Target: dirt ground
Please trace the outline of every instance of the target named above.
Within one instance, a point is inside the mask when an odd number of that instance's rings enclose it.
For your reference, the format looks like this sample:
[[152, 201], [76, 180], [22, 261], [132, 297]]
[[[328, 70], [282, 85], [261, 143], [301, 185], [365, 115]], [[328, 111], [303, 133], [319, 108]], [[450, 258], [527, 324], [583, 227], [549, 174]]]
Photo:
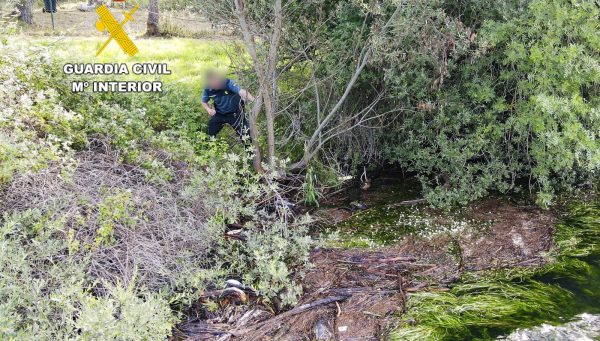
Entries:
[[517, 207], [498, 200], [491, 199], [473, 205], [467, 213], [468, 217], [481, 221], [488, 221], [492, 226], [478, 234], [471, 234], [459, 237], [459, 242], [463, 269], [469, 271], [476, 271], [494, 268], [503, 268], [519, 266], [538, 266], [544, 264], [544, 255], [552, 246], [552, 239], [553, 227], [557, 218], [551, 214], [532, 207]]
[[[96, 29], [95, 24], [98, 19], [98, 14], [94, 11], [81, 11], [77, 8], [80, 4], [67, 3], [69, 4], [59, 5], [58, 11], [54, 14], [55, 30], [52, 30], [51, 14], [47, 13], [43, 13], [41, 9], [35, 10], [33, 17], [34, 24], [26, 28], [26, 34], [34, 36], [58, 35], [75, 36], [96, 36], [100, 34]], [[161, 25], [167, 25], [171, 30], [180, 31], [184, 34], [192, 37], [209, 36], [213, 36], [226, 33], [217, 28], [213, 27], [207, 19], [199, 16], [192, 16], [183, 12], [165, 11], [161, 13]], [[146, 30], [146, 23], [148, 16], [148, 10], [141, 8], [133, 15], [134, 20], [128, 22], [125, 27], [126, 32], [134, 36], [140, 36], [144, 34]], [[117, 5], [111, 11], [119, 21], [123, 19], [121, 6]], [[130, 11], [131, 7], [126, 7], [124, 11]]]
[[[500, 199], [490, 198], [472, 204], [464, 209], [463, 218], [485, 228], [464, 230], [469, 232], [455, 234], [443, 233], [427, 237], [409, 235], [396, 245], [374, 248], [326, 248], [314, 250], [311, 257], [313, 266], [302, 281], [305, 293], [297, 307], [286, 313], [275, 315], [262, 309], [235, 307], [241, 311], [229, 315], [230, 324], [212, 324], [205, 321], [182, 327], [182, 332], [192, 340], [340, 340], [348, 341], [381, 340], [394, 325], [397, 316], [404, 311], [406, 301], [413, 292], [428, 290], [447, 290], [465, 271], [474, 272], [491, 269], [538, 266], [545, 262], [545, 255], [552, 247], [552, 231], [557, 218], [551, 214], [532, 207], [521, 207]], [[351, 217], [351, 213], [345, 214], [330, 207], [319, 213], [329, 221], [342, 221]], [[440, 214], [437, 210], [431, 209], [431, 214]], [[302, 310], [303, 304], [310, 309]]]

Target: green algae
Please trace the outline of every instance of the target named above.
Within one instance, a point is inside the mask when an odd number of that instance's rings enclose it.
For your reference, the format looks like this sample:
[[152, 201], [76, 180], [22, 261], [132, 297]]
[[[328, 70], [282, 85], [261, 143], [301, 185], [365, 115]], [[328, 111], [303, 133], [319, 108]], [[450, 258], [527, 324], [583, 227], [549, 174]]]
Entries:
[[[384, 246], [396, 243], [401, 240], [403, 236], [417, 231], [419, 225], [412, 223], [422, 215], [417, 215], [415, 220], [411, 214], [410, 210], [405, 208], [401, 209], [380, 206], [356, 213], [350, 218], [330, 228], [340, 232], [340, 238], [337, 242], [339, 246], [348, 247], [371, 247]], [[408, 220], [409, 215], [414, 219]]]
[[391, 340], [453, 340], [476, 339], [490, 339], [504, 330], [519, 326], [532, 326], [557, 317], [556, 312], [561, 310], [564, 301], [569, 301], [572, 295], [567, 291], [555, 285], [548, 285], [534, 281], [526, 283], [484, 282], [459, 284], [449, 292], [426, 292], [416, 293], [411, 296], [407, 308], [409, 312], [402, 317], [402, 322], [408, 326], [400, 328], [392, 334]]
[[465, 219], [463, 209], [457, 209], [447, 212], [435, 211], [425, 204], [405, 205], [397, 205], [404, 201], [418, 199], [420, 192], [420, 185], [415, 179], [401, 180], [383, 179], [376, 180], [370, 190], [365, 192], [358, 189], [350, 190], [345, 201], [337, 205], [350, 209], [355, 202], [366, 204], [368, 208], [364, 210], [355, 212], [351, 217], [341, 222], [325, 228], [324, 233], [330, 235], [328, 246], [351, 248], [377, 248], [401, 243], [406, 236], [411, 235], [427, 238], [443, 233], [458, 235], [466, 230], [475, 231], [488, 227], [489, 223]]
[[[424, 292], [412, 294], [408, 302], [407, 313], [399, 317], [400, 327], [390, 334], [391, 340], [489, 340], [517, 329], [530, 327], [544, 323], [561, 323], [582, 312], [600, 313], [600, 201], [591, 203], [580, 203], [571, 205], [568, 210], [569, 214], [556, 227], [554, 234], [555, 247], [545, 256], [547, 264], [541, 267], [518, 267], [505, 269], [463, 273], [460, 281], [446, 292]], [[407, 206], [389, 205], [405, 200], [415, 199], [418, 195], [412, 183], [400, 185], [393, 184], [381, 185], [374, 189], [376, 193], [367, 198], [359, 192], [349, 198], [347, 205], [351, 200], [366, 201], [370, 208], [354, 214], [347, 220], [330, 227], [328, 231], [335, 231], [338, 237], [331, 245], [346, 247], [382, 247], [400, 243], [406, 235], [430, 236], [439, 233], [449, 233], [459, 237], [466, 225], [470, 232], [485, 228], [487, 223], [475, 221], [466, 221], [460, 209], [437, 216], [423, 205]], [[448, 249], [457, 260], [461, 259], [460, 247], [457, 242]]]
[[480, 230], [488, 226], [486, 222], [465, 219], [461, 211], [450, 212], [442, 214], [435, 214], [424, 205], [403, 206], [381, 205], [354, 214], [348, 219], [330, 227], [329, 231], [338, 232], [337, 239], [332, 242], [334, 246], [347, 247], [380, 247], [398, 244], [408, 235], [417, 236], [423, 238], [429, 238], [444, 233], [452, 235], [458, 235], [468, 230], [472, 232]]
[[[414, 179], [402, 181], [395, 179], [378, 178], [374, 181], [372, 187], [369, 191], [363, 191], [357, 188], [353, 188], [348, 191], [346, 200], [335, 206], [351, 209], [354, 202], [365, 203], [369, 209], [356, 212], [347, 220], [326, 228], [324, 232], [329, 235], [335, 233], [336, 237], [329, 241], [330, 246], [345, 247], [359, 247], [368, 248], [390, 245], [398, 242], [404, 235], [416, 231], [418, 226], [414, 226], [414, 221], [426, 217], [421, 213], [413, 214], [414, 207], [394, 207], [390, 204], [417, 198], [420, 192], [419, 184]], [[406, 220], [411, 215], [411, 221]]]
[[539, 268], [518, 268], [463, 275], [461, 282], [452, 287], [449, 292], [425, 292], [413, 294], [409, 299], [407, 313], [399, 317], [401, 326], [391, 333], [390, 340], [483, 340], [492, 339], [516, 329], [530, 327], [543, 323], [561, 323], [582, 312], [593, 313], [600, 313], [600, 202], [582, 204], [572, 205], [569, 216], [557, 225], [555, 235], [556, 247], [549, 256], [550, 264]]

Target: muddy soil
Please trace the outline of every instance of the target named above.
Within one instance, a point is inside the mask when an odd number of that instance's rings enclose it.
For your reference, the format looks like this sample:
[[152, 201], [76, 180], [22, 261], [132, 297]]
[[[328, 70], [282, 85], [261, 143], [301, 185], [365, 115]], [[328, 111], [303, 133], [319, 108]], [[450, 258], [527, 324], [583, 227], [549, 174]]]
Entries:
[[[311, 257], [313, 266], [302, 280], [305, 293], [297, 307], [290, 312], [275, 316], [262, 309], [247, 307], [231, 315], [229, 325], [194, 324], [182, 328], [192, 340], [361, 340], [382, 340], [393, 327], [398, 315], [403, 313], [406, 301], [413, 292], [428, 290], [446, 290], [466, 272], [475, 273], [479, 271], [511, 267], [528, 267], [544, 265], [547, 253], [553, 247], [552, 234], [556, 216], [532, 207], [519, 206], [504, 199], [488, 198], [460, 210], [459, 214], [451, 214], [423, 206], [410, 206], [408, 210], [419, 210], [420, 216], [433, 217], [418, 222], [438, 226], [451, 226], [452, 228], [433, 228], [431, 233], [404, 233], [392, 242], [368, 247], [327, 247], [314, 250]], [[358, 196], [369, 209], [406, 210], [406, 206], [393, 204], [415, 198], [414, 194], [406, 196], [406, 191], [399, 191], [396, 195], [388, 193], [399, 188], [386, 185], [387, 181], [381, 180], [381, 184]], [[353, 212], [347, 205], [356, 198], [355, 192], [350, 197], [342, 195], [337, 201], [314, 213], [330, 223], [337, 223], [342, 234], [352, 229], [352, 219], [363, 212]], [[375, 192], [387, 187], [384, 199]], [[399, 215], [398, 226], [403, 224], [403, 215]], [[378, 222], [371, 222], [371, 227], [375, 228]], [[310, 308], [297, 310], [304, 305]], [[414, 225], [417, 230], [422, 225]]]

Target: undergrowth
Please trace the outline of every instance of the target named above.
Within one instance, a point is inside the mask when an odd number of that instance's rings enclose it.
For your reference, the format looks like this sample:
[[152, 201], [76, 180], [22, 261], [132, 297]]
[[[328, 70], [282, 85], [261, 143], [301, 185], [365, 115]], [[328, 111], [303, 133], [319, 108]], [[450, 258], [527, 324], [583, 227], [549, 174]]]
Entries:
[[[266, 303], [276, 299], [287, 305], [295, 304], [301, 292], [296, 275], [298, 268], [306, 266], [311, 242], [302, 219], [297, 219], [280, 200], [280, 190], [270, 171], [258, 176], [251, 167], [252, 154], [239, 145], [233, 150], [226, 141], [209, 138], [201, 132], [203, 125], [196, 115], [183, 111], [193, 105], [192, 93], [172, 83], [163, 95], [71, 94], [68, 81], [61, 73], [61, 61], [43, 47], [25, 47], [4, 36], [0, 47], [0, 248], [0, 339], [15, 340], [33, 339], [132, 340], [165, 340], [187, 307], [195, 302], [204, 291], [222, 287], [226, 279], [235, 278], [258, 291]], [[224, 238], [229, 223], [244, 223], [244, 242]]]

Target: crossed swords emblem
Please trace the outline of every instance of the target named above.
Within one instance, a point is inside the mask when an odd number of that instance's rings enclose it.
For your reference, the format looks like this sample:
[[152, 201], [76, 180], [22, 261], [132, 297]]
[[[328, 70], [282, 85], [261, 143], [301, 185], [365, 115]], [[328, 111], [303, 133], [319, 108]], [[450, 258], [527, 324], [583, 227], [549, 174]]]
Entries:
[[134, 20], [133, 15], [139, 8], [139, 4], [134, 0], [135, 6], [131, 11], [123, 11], [124, 19], [119, 23], [105, 4], [103, 4], [95, 9], [99, 16], [99, 19], [96, 23], [96, 28], [102, 32], [108, 31], [110, 36], [106, 42], [101, 46], [96, 55], [99, 56], [109, 43], [114, 39], [124, 52], [130, 56], [133, 56], [138, 53], [138, 48], [129, 37], [122, 27], [130, 20]]

